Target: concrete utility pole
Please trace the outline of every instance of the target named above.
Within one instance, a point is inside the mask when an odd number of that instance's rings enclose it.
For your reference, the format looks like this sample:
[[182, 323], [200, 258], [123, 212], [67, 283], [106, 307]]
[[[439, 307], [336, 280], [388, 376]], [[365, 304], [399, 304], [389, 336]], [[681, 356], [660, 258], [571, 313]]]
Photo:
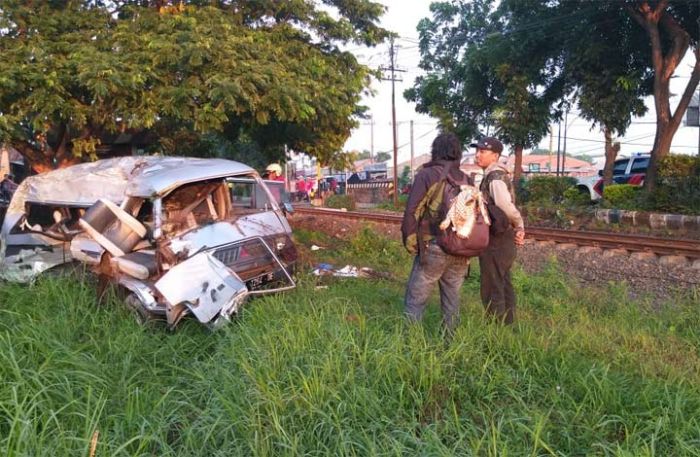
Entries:
[[405, 72], [405, 70], [400, 70], [396, 68], [396, 51], [393, 37], [391, 38], [389, 51], [390, 61], [389, 67], [381, 67], [381, 70], [390, 71], [390, 78], [381, 78], [384, 80], [391, 81], [392, 85], [391, 100], [393, 144], [393, 200], [394, 206], [398, 206], [398, 192], [397, 157], [398, 153], [397, 134], [395, 98], [395, 82], [403, 80], [396, 78], [396, 72]]
[[565, 115], [565, 122], [564, 141], [563, 145], [562, 162], [562, 176], [566, 176], [565, 167], [566, 154], [567, 146], [568, 120], [568, 113], [569, 111], [568, 106]]
[[561, 138], [561, 120], [559, 122], [558, 129], [558, 133], [557, 154], [557, 163], [556, 174], [557, 178], [559, 176], [560, 168], [560, 158]]
[[374, 119], [372, 115], [370, 118], [370, 134], [371, 132], [370, 139], [370, 163], [374, 163]]
[[551, 124], [549, 126], [549, 139], [550, 137], [549, 146], [549, 151], [548, 170], [548, 174], [551, 174], [552, 162], [553, 142], [553, 130]]

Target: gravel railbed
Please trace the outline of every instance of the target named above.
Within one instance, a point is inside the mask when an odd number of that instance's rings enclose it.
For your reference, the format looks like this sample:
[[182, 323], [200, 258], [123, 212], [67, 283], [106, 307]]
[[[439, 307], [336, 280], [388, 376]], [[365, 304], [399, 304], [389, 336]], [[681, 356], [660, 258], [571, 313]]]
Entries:
[[[659, 264], [658, 260], [651, 261], [633, 260], [628, 254], [612, 255], [599, 252], [584, 252], [580, 249], [560, 250], [552, 243], [544, 243], [528, 240], [525, 246], [519, 248], [517, 261], [526, 271], [533, 272], [541, 270], [552, 258], [556, 258], [562, 272], [586, 284], [603, 283], [610, 281], [626, 281], [632, 299], [644, 296], [649, 296], [662, 300], [673, 296], [678, 293], [700, 294], [700, 270], [694, 269], [689, 265], [677, 266], [668, 266]], [[386, 224], [377, 224], [347, 219], [296, 214], [290, 218], [291, 226], [324, 232], [336, 238], [347, 238], [353, 236], [363, 227], [368, 225], [376, 227], [377, 231], [396, 240], [400, 240], [400, 230], [398, 225]]]

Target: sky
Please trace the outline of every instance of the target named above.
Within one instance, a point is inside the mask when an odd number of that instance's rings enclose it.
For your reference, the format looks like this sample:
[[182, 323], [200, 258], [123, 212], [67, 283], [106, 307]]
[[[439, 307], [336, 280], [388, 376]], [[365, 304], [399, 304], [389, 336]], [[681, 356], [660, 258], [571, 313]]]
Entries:
[[[403, 96], [404, 90], [410, 88], [421, 71], [418, 67], [420, 56], [417, 43], [418, 35], [416, 28], [421, 18], [430, 17], [429, 6], [432, 0], [378, 0], [388, 8], [381, 21], [382, 26], [399, 34], [397, 59], [397, 67], [405, 71], [398, 74], [402, 81], [395, 83], [399, 162], [410, 159], [410, 120], [414, 121], [413, 131], [415, 156], [429, 152], [430, 145], [437, 132], [437, 122], [431, 117], [415, 112], [415, 104], [406, 101]], [[375, 153], [379, 151], [393, 152], [391, 121], [391, 81], [374, 81], [372, 85], [375, 95], [363, 99], [362, 104], [367, 105], [374, 120], [374, 134], [368, 121], [361, 121], [359, 128], [355, 129], [345, 145], [345, 150], [370, 151], [373, 139]], [[592, 129], [590, 123], [578, 117], [575, 110], [568, 116], [566, 149], [568, 155], [585, 154], [596, 157], [603, 157], [603, 134], [597, 127]], [[654, 98], [650, 97], [645, 101], [649, 111], [645, 116], [634, 119], [625, 136], [619, 139], [621, 143], [621, 157], [637, 152], [649, 152], [652, 148], [655, 130]], [[699, 127], [686, 127], [683, 123], [675, 135], [671, 150], [678, 153], [698, 154]], [[389, 44], [373, 48], [352, 48], [353, 52], [360, 62], [374, 68], [389, 65]], [[671, 93], [679, 95], [670, 99], [673, 109], [688, 80], [694, 59], [689, 51], [671, 83]], [[558, 123], [552, 126], [553, 136], [553, 150], [557, 148]], [[540, 143], [541, 148], [548, 149], [550, 141], [549, 136]], [[565, 128], [562, 121], [562, 149]]]

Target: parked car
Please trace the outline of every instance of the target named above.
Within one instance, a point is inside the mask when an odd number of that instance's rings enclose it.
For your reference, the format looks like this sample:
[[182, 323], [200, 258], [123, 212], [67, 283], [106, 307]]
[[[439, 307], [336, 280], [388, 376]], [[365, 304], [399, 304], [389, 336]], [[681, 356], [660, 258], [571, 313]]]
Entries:
[[[646, 153], [635, 153], [631, 157], [618, 159], [614, 162], [613, 173], [613, 183], [618, 184], [643, 185], [650, 158], [650, 154]], [[603, 170], [599, 170], [598, 175], [579, 178], [577, 184], [577, 188], [583, 193], [590, 195], [591, 200], [597, 200], [603, 197]]]
[[82, 262], [94, 269], [103, 283], [111, 283], [124, 293], [127, 302], [142, 318], [163, 317], [174, 327], [184, 315], [192, 314], [202, 323], [215, 326], [227, 321], [237, 312], [247, 296], [295, 288], [292, 273], [297, 256], [284, 208], [280, 207], [255, 170], [243, 164], [227, 160], [165, 157], [124, 157], [82, 164], [27, 178], [17, 190], [9, 206], [0, 234], [0, 278], [28, 282], [44, 271], [72, 261]]

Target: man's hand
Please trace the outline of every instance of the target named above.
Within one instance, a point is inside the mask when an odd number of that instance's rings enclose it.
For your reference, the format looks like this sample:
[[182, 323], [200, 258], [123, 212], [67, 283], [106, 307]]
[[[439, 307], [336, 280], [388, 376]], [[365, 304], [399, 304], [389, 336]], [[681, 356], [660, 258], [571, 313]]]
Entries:
[[515, 233], [514, 239], [516, 246], [520, 246], [524, 245], [525, 233], [526, 232], [522, 229], [517, 229]]

